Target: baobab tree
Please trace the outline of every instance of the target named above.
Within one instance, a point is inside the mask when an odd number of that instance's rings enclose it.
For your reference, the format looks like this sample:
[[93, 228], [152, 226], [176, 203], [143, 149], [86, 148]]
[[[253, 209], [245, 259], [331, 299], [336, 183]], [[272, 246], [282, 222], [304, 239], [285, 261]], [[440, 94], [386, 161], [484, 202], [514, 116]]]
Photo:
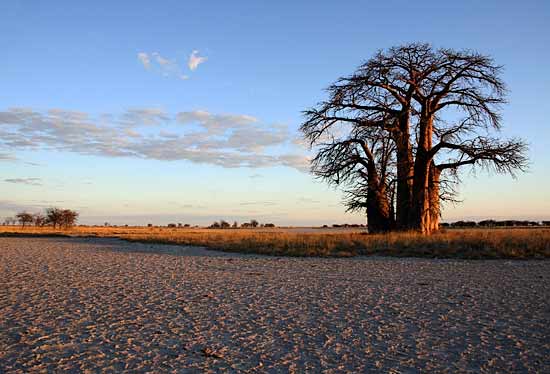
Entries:
[[[397, 229], [415, 230], [427, 234], [438, 229], [442, 199], [454, 198], [455, 185], [459, 182], [459, 169], [465, 166], [479, 167], [513, 175], [526, 168], [526, 144], [520, 139], [502, 140], [495, 136], [501, 128], [501, 107], [505, 102], [506, 87], [501, 78], [502, 69], [489, 57], [470, 51], [457, 51], [449, 49], [433, 49], [430, 45], [415, 43], [380, 51], [371, 59], [359, 67], [353, 75], [341, 78], [328, 88], [329, 99], [304, 112], [306, 118], [301, 128], [306, 138], [318, 152], [313, 161], [312, 170], [315, 175], [332, 183], [340, 181], [342, 160], [347, 158], [349, 162], [355, 162], [355, 171], [342, 180], [348, 189], [348, 208], [360, 207], [361, 196], [365, 202], [373, 195], [386, 196], [393, 215], [388, 221], [390, 228], [393, 218]], [[377, 185], [367, 181], [378, 178], [376, 170], [391, 170], [385, 175], [386, 181]], [[370, 226], [372, 213], [367, 202], [366, 211]], [[346, 141], [357, 145], [352, 147], [342, 148]], [[370, 160], [376, 165], [369, 168], [365, 161]], [[392, 146], [379, 147], [383, 140]], [[358, 156], [357, 143], [364, 151]], [[327, 152], [328, 149], [339, 149], [339, 152]]]
[[392, 182], [394, 178], [393, 145], [377, 127], [362, 126], [357, 126], [344, 130], [340, 128], [338, 132], [333, 132], [328, 137], [326, 132], [321, 132], [325, 139], [316, 138], [314, 134], [309, 134], [317, 145], [318, 151], [312, 162], [312, 171], [316, 177], [326, 181], [332, 185], [344, 185], [348, 186], [345, 203], [349, 211], [365, 210], [367, 212], [369, 232], [380, 232], [387, 231], [393, 228], [395, 224], [393, 210], [393, 189]]

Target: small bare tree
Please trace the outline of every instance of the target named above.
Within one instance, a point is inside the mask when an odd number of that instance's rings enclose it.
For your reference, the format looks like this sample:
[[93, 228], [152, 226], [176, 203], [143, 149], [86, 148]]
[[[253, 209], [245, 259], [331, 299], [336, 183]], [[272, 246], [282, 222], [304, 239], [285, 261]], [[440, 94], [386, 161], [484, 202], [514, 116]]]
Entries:
[[63, 210], [59, 208], [56, 207], [46, 208], [46, 215], [47, 223], [52, 225], [54, 229], [58, 226], [62, 225], [63, 214]]
[[79, 214], [78, 212], [69, 209], [65, 209], [61, 211], [61, 225], [66, 229], [67, 229], [75, 225], [77, 221]]
[[33, 220], [33, 215], [30, 213], [25, 212], [21, 212], [17, 214], [16, 215], [17, 220], [24, 228], [27, 224], [28, 225], [32, 224]]
[[47, 222], [47, 218], [41, 213], [34, 213], [32, 219], [33, 217], [33, 221], [34, 225], [39, 227], [44, 226]]

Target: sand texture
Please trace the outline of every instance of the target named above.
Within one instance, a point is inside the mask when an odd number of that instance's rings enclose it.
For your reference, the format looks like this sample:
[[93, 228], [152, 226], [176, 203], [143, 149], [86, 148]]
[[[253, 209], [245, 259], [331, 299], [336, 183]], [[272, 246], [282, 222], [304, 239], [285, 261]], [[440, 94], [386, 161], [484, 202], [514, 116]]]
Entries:
[[195, 248], [131, 243], [116, 239], [0, 238], [0, 373], [119, 373], [123, 372], [180, 373], [359, 373], [363, 372], [408, 373], [428, 372], [455, 373], [503, 372], [550, 373], [550, 261], [479, 261], [373, 258], [334, 259], [312, 258], [283, 258], [230, 254]]

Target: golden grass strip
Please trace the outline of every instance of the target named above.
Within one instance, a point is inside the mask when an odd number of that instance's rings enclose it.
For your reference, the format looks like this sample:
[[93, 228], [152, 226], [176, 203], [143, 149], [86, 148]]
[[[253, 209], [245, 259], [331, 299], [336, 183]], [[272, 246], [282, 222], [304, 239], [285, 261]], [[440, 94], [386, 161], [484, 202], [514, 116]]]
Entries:
[[49, 227], [0, 226], [0, 235], [55, 235], [111, 237], [133, 241], [198, 246], [225, 251], [274, 255], [297, 256], [329, 256], [346, 257], [360, 255], [381, 255], [449, 258], [485, 259], [508, 258], [519, 259], [550, 258], [550, 228], [467, 229], [449, 229], [430, 236], [424, 236], [411, 232], [402, 232], [370, 235], [355, 231], [322, 229], [304, 232], [291, 229], [233, 229], [219, 230], [213, 229], [146, 227], [102, 227], [80, 226], [65, 230], [54, 230]]

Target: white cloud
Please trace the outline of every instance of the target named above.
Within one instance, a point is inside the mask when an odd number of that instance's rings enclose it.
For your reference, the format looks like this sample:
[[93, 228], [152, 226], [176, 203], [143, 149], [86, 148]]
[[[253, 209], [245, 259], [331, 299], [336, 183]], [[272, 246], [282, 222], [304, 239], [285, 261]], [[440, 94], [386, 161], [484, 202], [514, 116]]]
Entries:
[[309, 171], [310, 165], [310, 158], [304, 155], [296, 154], [283, 154], [278, 157], [278, 162], [282, 165], [294, 168], [299, 170], [305, 172]]
[[16, 161], [17, 159], [14, 155], [7, 153], [0, 153], [0, 161]]
[[282, 150], [291, 146], [292, 137], [286, 126], [266, 124], [251, 116], [238, 114], [213, 114], [206, 111], [188, 111], [170, 115], [158, 108], [133, 108], [119, 115], [105, 114], [94, 118], [86, 113], [56, 109], [43, 112], [30, 109], [15, 108], [0, 112], [0, 159], [8, 159], [8, 155], [17, 150], [41, 150], [69, 152], [85, 155], [96, 155], [106, 157], [130, 157], [161, 160], [185, 160], [196, 163], [216, 165], [229, 168], [240, 167], [267, 167], [281, 165], [301, 170], [308, 170], [308, 160], [303, 154], [285, 154]]
[[313, 204], [317, 204], [322, 203], [320, 202], [322, 201], [313, 199], [306, 197], [301, 197], [297, 199], [297, 202], [300, 203]]
[[188, 75], [184, 74], [183, 70], [175, 59], [169, 59], [163, 56], [156, 52], [149, 54], [145, 52], [138, 53], [138, 58], [141, 62], [145, 69], [153, 71], [162, 75], [166, 77], [175, 77], [179, 79], [185, 80], [189, 78]]
[[152, 125], [158, 125], [169, 121], [170, 119], [164, 111], [164, 110], [157, 108], [130, 108], [123, 114], [120, 122], [127, 126]]
[[195, 110], [197, 111], [185, 112], [181, 112], [177, 114], [177, 120], [181, 123], [203, 122], [207, 121], [211, 116], [207, 111]]
[[273, 206], [277, 205], [277, 203], [273, 201], [249, 201], [245, 202], [242, 202], [238, 205], [245, 206]]
[[188, 60], [188, 66], [191, 71], [193, 71], [197, 69], [199, 65], [207, 61], [207, 57], [202, 57], [198, 55], [200, 51], [196, 50], [193, 50]]
[[243, 151], [252, 151], [261, 152], [265, 146], [266, 147], [284, 143], [288, 138], [288, 132], [286, 128], [271, 126], [268, 132], [265, 128], [257, 127], [242, 127], [234, 129], [229, 137], [228, 136], [227, 142], [230, 147]]
[[183, 112], [179, 112], [176, 116], [177, 121], [182, 124], [192, 124], [194, 123], [199, 125], [205, 129], [211, 134], [218, 134], [223, 133], [229, 129], [233, 129], [250, 126], [259, 122], [257, 118], [247, 115], [223, 114], [212, 114], [206, 111], [196, 110], [197, 111]]
[[40, 186], [42, 185], [41, 180], [40, 178], [9, 178], [3, 180], [8, 183], [21, 184], [36, 186]]
[[137, 56], [139, 60], [143, 65], [145, 69], [150, 69], [151, 67], [151, 63], [150, 58], [148, 54], [144, 52], [139, 52]]
[[[165, 77], [175, 77], [182, 80], [186, 80], [189, 79], [189, 75], [185, 73], [183, 69], [184, 63], [180, 63], [175, 59], [166, 58], [158, 52], [146, 53], [148, 52], [139, 52], [137, 55], [138, 60], [141, 62], [145, 69], [150, 70]], [[197, 50], [194, 50], [191, 54], [188, 59], [187, 65], [190, 71], [195, 71], [199, 65], [205, 62], [208, 58], [199, 56]]]
[[125, 135], [131, 138], [140, 138], [142, 135], [138, 132], [130, 128], [127, 128], [123, 130], [124, 135]]
[[163, 57], [157, 52], [153, 52], [153, 58], [154, 56], [156, 60], [159, 65], [164, 66], [169, 66], [175, 63], [174, 61], [170, 61], [170, 60]]

